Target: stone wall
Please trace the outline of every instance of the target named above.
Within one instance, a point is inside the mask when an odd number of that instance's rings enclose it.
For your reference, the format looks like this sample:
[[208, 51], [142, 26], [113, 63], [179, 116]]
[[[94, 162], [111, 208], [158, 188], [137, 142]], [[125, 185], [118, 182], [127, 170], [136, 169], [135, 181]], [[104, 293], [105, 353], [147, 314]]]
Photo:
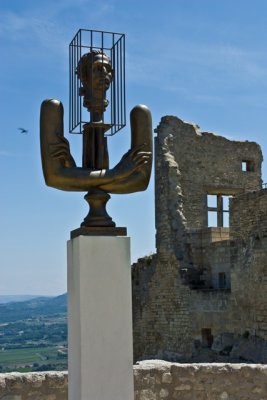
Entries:
[[[160, 123], [156, 130], [157, 136], [155, 140], [155, 198], [156, 238], [157, 256], [163, 261], [168, 261], [170, 254], [174, 254], [180, 264], [180, 268], [188, 272], [188, 280], [197, 273], [201, 275], [207, 271], [207, 265], [201, 265], [201, 259], [204, 235], [199, 234], [208, 228], [207, 195], [235, 195], [253, 190], [259, 190], [261, 186], [261, 171], [262, 155], [260, 147], [257, 143], [245, 141], [232, 141], [217, 135], [200, 131], [198, 126], [184, 122], [178, 118], [166, 116], [162, 118]], [[248, 162], [248, 170], [242, 171], [243, 162]], [[192, 231], [198, 231], [198, 237], [192, 238]], [[195, 238], [199, 238], [199, 243], [194, 242]]]
[[231, 235], [231, 240], [247, 240], [251, 236], [252, 232], [254, 233], [258, 231], [258, 234], [262, 237], [267, 235], [266, 215], [267, 213], [267, 189], [263, 189], [261, 190], [255, 191], [243, 194], [237, 197], [230, 200], [230, 213]]
[[[235, 194], [254, 189], [255, 190], [261, 188], [261, 171], [262, 153], [259, 145], [254, 142], [242, 141], [232, 141], [214, 134], [200, 131], [198, 126], [184, 122], [178, 118], [166, 116], [162, 118], [160, 123], [156, 130], [157, 136], [155, 140], [156, 210], [156, 224], [158, 244], [162, 243], [161, 231], [163, 219], [170, 215], [175, 215], [178, 210], [182, 213], [187, 228], [203, 228], [207, 227], [206, 198], [207, 193], [214, 194]], [[252, 171], [242, 171], [242, 160], [250, 160], [253, 164]], [[179, 220], [176, 216], [172, 224], [179, 224]], [[169, 223], [168, 217], [165, 224]], [[172, 196], [176, 192], [178, 196]]]
[[67, 400], [67, 388], [68, 376], [67, 372], [51, 372], [29, 373], [14, 373], [0, 374], [0, 400]]
[[[261, 190], [261, 170], [262, 154], [259, 145], [253, 142], [232, 141], [217, 135], [201, 132], [196, 125], [186, 123], [175, 117], [164, 117], [156, 130], [155, 147], [155, 183], [156, 239], [157, 253], [150, 259], [139, 260], [133, 267], [134, 350], [135, 360], [154, 358], [183, 362], [194, 361], [223, 361], [236, 362], [243, 360], [254, 362], [267, 362], [267, 190]], [[221, 195], [235, 196], [230, 200], [230, 227], [208, 227], [207, 195], [216, 195], [217, 203]]]
[[[134, 347], [134, 359], [137, 360], [153, 357], [177, 361], [189, 359], [192, 353], [192, 338], [190, 334], [191, 318], [189, 309], [190, 291], [188, 287], [180, 285], [180, 290], [177, 292], [177, 280], [180, 280], [179, 265], [175, 259], [171, 259], [167, 262], [161, 262], [160, 266], [154, 256], [152, 262], [145, 260], [139, 261], [137, 265], [133, 265], [133, 325]], [[144, 262], [148, 263], [144, 268]], [[179, 332], [176, 331], [179, 326]]]
[[[155, 360], [152, 361], [144, 361], [133, 367], [134, 371], [135, 400], [158, 400], [162, 399], [169, 400], [177, 399], [182, 400], [266, 400], [267, 396], [267, 365], [223, 364], [178, 364]], [[22, 374], [18, 373], [4, 374], [0, 374], [0, 400], [67, 400], [67, 372], [46, 372], [44, 373], [30, 373]]]
[[[245, 194], [232, 199], [230, 204], [231, 218], [231, 239], [236, 245], [232, 246], [231, 261], [232, 294], [236, 300], [236, 305], [235, 310], [238, 321], [236, 331], [241, 330], [252, 337], [267, 340], [267, 190], [263, 189], [259, 191]], [[267, 344], [262, 351], [267, 359]]]
[[134, 367], [135, 387], [135, 400], [153, 400], [164, 399], [169, 400], [173, 399], [182, 400], [266, 400], [267, 396], [267, 366], [259, 365], [231, 364], [177, 364], [159, 361], [145, 361]]

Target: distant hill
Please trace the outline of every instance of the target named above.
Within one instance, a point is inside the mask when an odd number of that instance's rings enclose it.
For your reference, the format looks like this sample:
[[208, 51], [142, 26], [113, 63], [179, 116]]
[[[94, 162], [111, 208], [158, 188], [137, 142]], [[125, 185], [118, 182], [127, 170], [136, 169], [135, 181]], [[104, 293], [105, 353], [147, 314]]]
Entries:
[[44, 297], [51, 298], [51, 296], [26, 295], [0, 295], [0, 304], [2, 304], [12, 302], [18, 302], [30, 300], [39, 297]]
[[30, 300], [17, 302], [11, 302], [4, 304], [0, 304], [0, 323], [13, 322], [20, 320], [31, 318], [36, 318], [47, 315], [51, 316], [54, 315], [65, 313], [67, 312], [67, 293], [56, 297], [51, 298], [45, 297], [37, 297]]

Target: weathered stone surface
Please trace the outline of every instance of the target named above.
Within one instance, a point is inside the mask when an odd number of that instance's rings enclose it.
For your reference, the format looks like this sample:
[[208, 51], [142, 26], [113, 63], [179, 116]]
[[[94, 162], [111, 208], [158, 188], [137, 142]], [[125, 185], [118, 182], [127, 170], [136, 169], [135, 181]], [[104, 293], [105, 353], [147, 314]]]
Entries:
[[[163, 398], [167, 399], [192, 400], [208, 400], [212, 399], [227, 400], [237, 400], [242, 399], [259, 400], [267, 398], [267, 383], [266, 378], [267, 366], [259, 365], [252, 365], [246, 366], [242, 364], [177, 364], [150, 360], [141, 362], [134, 367], [135, 385], [135, 400], [141, 400], [146, 392], [151, 398], [159, 399]], [[146, 377], [148, 368], [150, 368], [150, 375], [155, 374], [160, 374], [162, 383], [149, 386], [145, 378]], [[169, 373], [172, 378], [167, 381], [162, 377]], [[242, 378], [246, 373], [246, 379]]]
[[[249, 365], [241, 364], [178, 364], [155, 360], [151, 360], [141, 362], [133, 367], [135, 387], [135, 400], [170, 400], [174, 399], [185, 400], [266, 400], [267, 396], [267, 365], [261, 365], [253, 364]], [[5, 382], [5, 386], [0, 387], [0, 400], [67, 400], [67, 372], [44, 372], [46, 373], [6, 374], [0, 374], [0, 379]], [[37, 387], [36, 382], [42, 383]]]
[[67, 388], [68, 376], [67, 372], [51, 372], [29, 373], [22, 374], [23, 373], [15, 373], [0, 374], [0, 399], [3, 400], [67, 400]]
[[[157, 254], [139, 260], [133, 267], [133, 299], [134, 355], [136, 360], [159, 358], [171, 361], [196, 361], [200, 362], [229, 361], [267, 362], [267, 189], [261, 189], [261, 170], [262, 154], [259, 145], [253, 142], [232, 141], [220, 136], [200, 131], [196, 125], [186, 123], [175, 117], [163, 117], [156, 130], [155, 149], [155, 193]], [[230, 201], [230, 227], [208, 227], [207, 194], [234, 196]], [[224, 275], [224, 287], [220, 288], [219, 276]], [[242, 162], [246, 168], [242, 171]]]
[[0, 399], [5, 400], [21, 400], [22, 398], [20, 395], [16, 396], [18, 395], [12, 396], [14, 395], [7, 395], [9, 396], [4, 396], [4, 397]]

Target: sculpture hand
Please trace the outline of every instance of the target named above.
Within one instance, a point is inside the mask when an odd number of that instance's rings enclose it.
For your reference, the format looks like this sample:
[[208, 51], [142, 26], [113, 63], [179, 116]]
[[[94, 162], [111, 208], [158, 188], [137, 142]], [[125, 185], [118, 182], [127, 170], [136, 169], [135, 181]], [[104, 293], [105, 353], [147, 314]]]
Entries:
[[111, 184], [101, 184], [99, 188], [110, 193], [123, 194], [146, 190], [150, 178], [152, 163], [152, 120], [150, 111], [145, 105], [138, 105], [133, 108], [130, 115], [131, 127], [131, 149], [124, 155], [119, 163], [113, 170], [118, 171], [120, 178]]
[[64, 137], [59, 135], [57, 135], [58, 141], [57, 143], [53, 143], [49, 145], [50, 154], [53, 159], [59, 159], [62, 163], [63, 166], [67, 168], [75, 167], [77, 165], [76, 164], [70, 152], [70, 148], [68, 140]]
[[118, 180], [124, 179], [131, 176], [132, 175], [137, 171], [142, 171], [143, 166], [151, 161], [152, 153], [150, 152], [145, 152], [140, 150], [145, 146], [141, 144], [138, 148], [131, 149], [124, 155], [119, 163], [114, 167], [113, 171]]

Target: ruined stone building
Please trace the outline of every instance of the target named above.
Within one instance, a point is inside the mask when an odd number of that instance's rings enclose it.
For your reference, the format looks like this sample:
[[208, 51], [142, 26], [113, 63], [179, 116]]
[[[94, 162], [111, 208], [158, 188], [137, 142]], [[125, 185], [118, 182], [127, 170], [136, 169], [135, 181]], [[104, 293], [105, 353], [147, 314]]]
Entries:
[[133, 267], [133, 301], [134, 345], [135, 360], [150, 358], [158, 358], [173, 361], [228, 361], [267, 362], [267, 189], [262, 188], [261, 171], [262, 155], [260, 146], [253, 142], [232, 141], [211, 133], [201, 132], [197, 126], [185, 122], [175, 117], [163, 117], [156, 130], [155, 147], [155, 197], [156, 219], [156, 254], [139, 260]]

